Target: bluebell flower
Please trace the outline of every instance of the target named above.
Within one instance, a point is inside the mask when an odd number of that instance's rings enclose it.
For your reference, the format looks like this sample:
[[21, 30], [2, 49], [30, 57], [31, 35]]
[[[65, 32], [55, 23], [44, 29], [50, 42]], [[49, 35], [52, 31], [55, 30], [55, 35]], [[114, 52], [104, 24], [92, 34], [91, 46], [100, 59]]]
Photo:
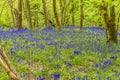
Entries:
[[29, 47], [31, 46], [26, 46], [27, 49], [31, 48]]
[[48, 43], [47, 45], [50, 46], [54, 45], [54, 43], [50, 42], [52, 43]]
[[19, 57], [18, 62], [21, 62], [21, 59]]
[[9, 52], [12, 54], [14, 54], [16, 52], [11, 48]]
[[59, 80], [60, 76], [60, 74], [54, 74], [54, 80]]
[[73, 51], [75, 52], [73, 53], [78, 55], [79, 53], [79, 51]]
[[68, 68], [69, 67], [72, 67], [72, 64], [71, 63], [67, 63]]
[[54, 27], [50, 27], [42, 29], [43, 32], [50, 32], [56, 29], [52, 28]]
[[74, 80], [75, 80], [75, 76], [71, 79]]
[[56, 64], [56, 68], [60, 68], [60, 65], [58, 64]]
[[99, 67], [99, 64], [95, 64], [95, 67]]
[[51, 62], [51, 59], [49, 58], [46, 60], [49, 62]]
[[116, 59], [118, 57], [116, 56], [111, 56], [110, 59]]
[[44, 80], [46, 79], [42, 77], [38, 77], [40, 78], [37, 78], [37, 80]]
[[41, 78], [40, 80], [45, 80], [45, 78]]
[[45, 49], [45, 46], [42, 44], [40, 44], [40, 48], [43, 49]]
[[113, 65], [112, 61], [108, 60], [107, 59], [104, 63], [104, 65], [108, 65], [109, 66]]
[[97, 79], [101, 79], [100, 73], [97, 77], [99, 78]]
[[103, 65], [102, 69], [104, 69], [108, 66]]
[[80, 80], [81, 78], [79, 76], [77, 80]]
[[101, 53], [104, 51], [100, 50], [98, 51]]

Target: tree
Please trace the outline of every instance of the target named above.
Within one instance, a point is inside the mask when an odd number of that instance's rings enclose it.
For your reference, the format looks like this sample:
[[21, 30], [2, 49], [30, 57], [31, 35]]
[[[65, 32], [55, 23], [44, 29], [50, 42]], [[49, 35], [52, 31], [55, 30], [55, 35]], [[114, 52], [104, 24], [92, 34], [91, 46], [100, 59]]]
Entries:
[[22, 29], [22, 0], [18, 0], [18, 9], [15, 9], [16, 22], [15, 27], [19, 29]]
[[27, 13], [26, 11], [27, 15], [26, 14], [28, 26], [30, 29], [33, 29], [31, 17], [30, 7], [29, 0], [25, 0], [26, 8]]
[[[102, 12], [101, 13], [105, 23], [106, 27], [106, 31], [107, 35], [106, 33], [107, 39], [107, 43], [112, 44], [117, 44], [118, 40], [117, 42], [117, 33], [116, 20], [115, 10], [115, 6], [111, 4], [111, 6], [110, 4], [109, 6], [107, 0], [106, 2], [103, 0], [102, 1], [102, 5], [100, 5], [100, 9]], [[115, 0], [111, 0], [111, 3], [114, 1]]]
[[56, 0], [53, 0], [53, 9], [54, 15], [56, 22], [57, 28], [60, 29], [61, 27], [60, 21], [58, 15], [56, 7]]
[[14, 2], [15, 1], [11, 0], [9, 2], [10, 10], [11, 8], [11, 14], [13, 22], [13, 25], [11, 26], [15, 26], [15, 16], [14, 12], [14, 8], [13, 4], [14, 6]]
[[72, 25], [75, 26], [75, 22], [74, 11], [74, 0], [72, 0], [72, 10], [71, 8], [72, 16]]
[[47, 28], [49, 25], [48, 14], [46, 6], [46, 0], [42, 0], [43, 5], [44, 15], [45, 19], [44, 17], [45, 20], [45, 24]]
[[80, 30], [82, 30], [83, 26], [84, 15], [83, 6], [83, 0], [80, 0], [80, 5], [81, 3], [80, 8], [80, 14], [81, 12], [80, 19]]

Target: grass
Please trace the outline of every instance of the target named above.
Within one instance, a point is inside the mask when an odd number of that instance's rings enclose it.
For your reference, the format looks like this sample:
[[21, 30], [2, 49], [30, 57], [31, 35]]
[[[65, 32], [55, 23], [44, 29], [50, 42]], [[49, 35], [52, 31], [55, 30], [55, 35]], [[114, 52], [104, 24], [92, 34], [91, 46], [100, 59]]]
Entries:
[[[106, 39], [105, 30], [103, 29], [95, 28], [91, 27], [91, 28], [87, 27], [83, 28], [83, 31], [79, 31], [79, 28], [75, 27], [70, 27], [68, 28], [64, 27], [60, 30], [57, 30], [53, 28], [47, 28], [39, 29], [32, 31], [26, 29], [20, 30], [16, 30], [10, 29], [6, 30], [0, 29], [0, 34], [1, 41], [0, 43], [9, 57], [9, 58], [15, 67], [16, 69], [20, 74], [23, 79], [24, 80], [28, 80], [26, 79], [33, 80], [57, 80], [57, 78], [61, 80], [119, 80], [120, 78], [120, 68], [119, 70], [120, 64], [119, 66], [120, 60], [120, 38], [118, 34], [118, 38], [119, 42], [118, 45], [106, 45]], [[0, 80], [7, 80], [8, 78], [7, 74], [0, 68]]]

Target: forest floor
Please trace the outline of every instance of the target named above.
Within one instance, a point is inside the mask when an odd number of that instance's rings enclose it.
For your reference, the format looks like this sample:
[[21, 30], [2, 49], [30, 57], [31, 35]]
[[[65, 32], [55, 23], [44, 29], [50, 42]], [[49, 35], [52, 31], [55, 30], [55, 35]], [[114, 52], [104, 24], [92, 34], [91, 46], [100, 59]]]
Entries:
[[[11, 61], [15, 68], [20, 74], [22, 80], [58, 80], [56, 79], [63, 80], [120, 80], [120, 68], [119, 70], [120, 64], [120, 32], [119, 30], [118, 37], [118, 45], [108, 45], [106, 44], [106, 40], [105, 29], [102, 29], [94, 27], [84, 27], [82, 31], [79, 31], [79, 27], [76, 27], [71, 26], [67, 27], [63, 27], [61, 30], [57, 30], [54, 28], [46, 28], [33, 30], [24, 29], [20, 30], [8, 29], [0, 28], [0, 44], [9, 57], [10, 61]], [[0, 80], [8, 80], [9, 77], [7, 75], [0, 67]]]

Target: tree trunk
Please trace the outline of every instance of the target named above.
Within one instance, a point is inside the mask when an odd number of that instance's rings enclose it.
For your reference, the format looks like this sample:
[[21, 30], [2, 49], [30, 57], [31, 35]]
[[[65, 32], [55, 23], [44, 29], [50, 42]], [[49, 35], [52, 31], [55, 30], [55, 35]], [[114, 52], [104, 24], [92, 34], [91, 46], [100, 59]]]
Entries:
[[16, 28], [21, 29], [22, 29], [22, 0], [18, 0], [18, 9], [16, 9], [15, 13], [16, 11], [16, 26], [15, 24]]
[[74, 11], [74, 0], [72, 0], [72, 11], [71, 9], [72, 15], [72, 26], [75, 26], [75, 22]]
[[60, 0], [59, 3], [60, 7], [60, 11], [61, 19], [61, 25], [63, 25], [63, 5], [62, 0]]
[[[104, 18], [104, 21], [106, 25], [106, 35], [107, 37], [106, 37], [107, 38], [107, 43], [109, 43], [109, 44], [117, 44], [118, 41], [117, 41], [117, 27], [116, 27], [116, 20], [115, 20], [116, 19], [116, 15], [115, 15], [115, 6], [114, 5], [110, 6], [110, 8], [108, 8], [108, 3], [104, 1], [102, 1], [103, 5], [100, 6], [101, 9], [99, 9], [104, 11], [103, 18]], [[110, 17], [108, 11], [110, 12]], [[114, 0], [111, 0], [114, 1]], [[108, 9], [110, 9], [108, 10]]]
[[81, 3], [80, 10], [80, 14], [81, 12], [80, 19], [80, 30], [82, 30], [83, 26], [84, 15], [83, 6], [83, 0], [80, 0], [80, 5]]
[[[116, 7], [112, 6], [110, 8], [110, 18], [109, 22], [107, 26], [109, 27], [107, 27], [108, 35], [108, 43], [116, 43], [117, 45], [117, 31], [116, 26], [116, 22], [115, 18], [116, 20], [115, 12], [115, 8]], [[111, 0], [113, 1], [115, 0]]]
[[46, 6], [46, 0], [42, 0], [44, 13], [45, 20], [45, 24], [47, 28], [49, 26], [48, 15], [47, 9]]
[[58, 15], [56, 7], [56, 0], [53, 0], [53, 7], [54, 15], [56, 22], [57, 28], [60, 29], [61, 27], [61, 26]]
[[26, 18], [27, 16], [28, 27], [31, 29], [33, 29], [31, 17], [31, 13], [30, 8], [29, 0], [25, 0], [26, 8], [27, 13], [26, 11], [27, 14]]
[[14, 9], [13, 4], [14, 4], [13, 0], [10, 0], [9, 5], [11, 10], [11, 14], [13, 22], [12, 26], [11, 24], [12, 27], [15, 26], [15, 20]]

